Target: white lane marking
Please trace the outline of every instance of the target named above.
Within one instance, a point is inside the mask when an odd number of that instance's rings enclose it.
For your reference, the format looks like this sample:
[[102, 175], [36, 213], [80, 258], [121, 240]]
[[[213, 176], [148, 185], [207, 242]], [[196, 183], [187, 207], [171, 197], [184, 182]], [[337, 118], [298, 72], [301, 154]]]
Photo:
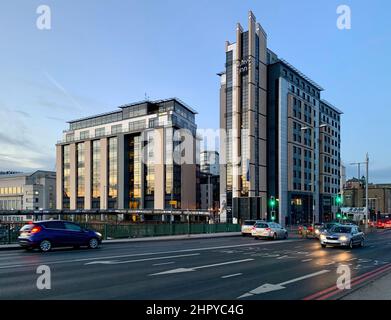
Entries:
[[208, 265], [201, 266], [189, 268], [180, 268], [169, 270], [162, 272], [151, 274], [150, 276], [162, 275], [171, 274], [188, 272], [192, 272], [201, 269], [215, 267], [227, 265], [242, 263], [256, 260], [254, 259], [246, 259], [242, 260], [238, 260], [230, 261]]
[[173, 264], [176, 262], [164, 262], [166, 263], [161, 263], [153, 264], [153, 266], [159, 266]]
[[317, 276], [330, 272], [330, 270], [323, 270], [318, 272], [310, 274], [290, 280], [277, 284], [265, 284], [238, 297], [237, 299], [239, 299], [252, 296], [274, 291], [285, 289], [285, 285], [291, 284], [300, 281]]
[[345, 261], [353, 261], [358, 259], [356, 258], [352, 258], [347, 260]]
[[291, 257], [288, 255], [285, 255], [281, 256], [275, 259], [278, 259], [276, 260], [287, 259], [295, 259], [295, 257]]
[[304, 259], [306, 260], [302, 260], [302, 262], [309, 262], [313, 260], [314, 259]]
[[122, 261], [95, 261], [84, 264], [87, 265], [104, 264], [113, 265], [123, 264], [132, 263], [141, 262], [158, 260], [169, 259], [185, 257], [196, 256], [200, 255], [200, 253], [195, 253], [193, 254], [182, 255], [170, 256], [161, 257], [147, 258], [134, 260]]
[[335, 261], [329, 261], [331, 262], [323, 263], [319, 263], [319, 262], [316, 264], [323, 266], [327, 266], [332, 265], [336, 263]]
[[220, 278], [225, 279], [235, 277], [242, 275], [242, 273], [238, 273], [234, 274], [223, 276]]
[[211, 247], [198, 248], [188, 249], [175, 250], [171, 251], [155, 252], [135, 254], [108, 256], [96, 257], [76, 259], [64, 260], [45, 261], [43, 260], [37, 263], [23, 264], [8, 265], [0, 266], [0, 269], [19, 267], [36, 266], [36, 265], [45, 264], [49, 265], [67, 263], [82, 262], [98, 260], [108, 260], [120, 258], [133, 257], [155, 255], [169, 254], [176, 253], [182, 253], [199, 251], [203, 251], [225, 249], [230, 248], [245, 247], [262, 246], [276, 244], [295, 242], [302, 241], [304, 240], [279, 240], [281, 241], [266, 242], [246, 244], [221, 246]]

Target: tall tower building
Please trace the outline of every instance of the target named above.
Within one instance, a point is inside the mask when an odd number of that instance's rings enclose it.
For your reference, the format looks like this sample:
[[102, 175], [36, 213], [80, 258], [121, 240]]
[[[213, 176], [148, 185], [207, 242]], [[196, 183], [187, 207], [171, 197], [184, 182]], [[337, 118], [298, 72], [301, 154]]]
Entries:
[[236, 25], [236, 43], [226, 43], [226, 59], [225, 70], [219, 74], [221, 80], [220, 95], [220, 127], [222, 132], [220, 142], [221, 146], [220, 155], [220, 215], [222, 220], [227, 219], [242, 221], [246, 219], [260, 219], [275, 220], [282, 224], [306, 223], [331, 220], [335, 212], [333, 201], [339, 192], [340, 168], [340, 121], [341, 111], [321, 98], [323, 88], [300, 71], [267, 48], [267, 36], [261, 26], [257, 23], [253, 14], [249, 11], [248, 22], [248, 31], [244, 31], [240, 24]]
[[244, 31], [241, 25], [237, 23], [235, 43], [226, 42], [226, 58], [225, 71], [219, 74], [221, 78], [220, 104], [220, 126], [222, 133], [220, 153], [221, 163], [220, 202], [222, 207], [221, 220], [233, 218], [258, 218], [266, 211], [267, 185], [266, 179], [267, 173], [267, 162], [266, 158], [267, 146], [267, 119], [267, 36], [261, 25], [257, 23], [253, 14], [250, 10], [248, 17], [248, 31]]

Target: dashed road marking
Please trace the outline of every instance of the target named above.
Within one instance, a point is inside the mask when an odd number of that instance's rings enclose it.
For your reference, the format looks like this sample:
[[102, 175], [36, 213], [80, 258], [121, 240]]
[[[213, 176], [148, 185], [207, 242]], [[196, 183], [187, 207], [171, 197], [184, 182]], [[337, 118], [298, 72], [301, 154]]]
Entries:
[[235, 274], [227, 275], [220, 277], [223, 279], [224, 279], [235, 277], [240, 276], [243, 274], [241, 273], [237, 273]]

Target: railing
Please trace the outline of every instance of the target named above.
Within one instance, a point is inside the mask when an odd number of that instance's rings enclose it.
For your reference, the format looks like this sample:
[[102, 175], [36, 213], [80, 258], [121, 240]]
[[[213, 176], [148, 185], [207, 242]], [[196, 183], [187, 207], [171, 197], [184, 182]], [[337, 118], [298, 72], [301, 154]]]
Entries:
[[[152, 224], [148, 223], [132, 224], [120, 224], [98, 223], [80, 223], [84, 228], [91, 229], [95, 231], [100, 232], [105, 240], [138, 238], [162, 236], [194, 234], [204, 234], [228, 232], [240, 232], [240, 225], [236, 224], [208, 224], [204, 223], [200, 224], [175, 223], [171, 224]], [[25, 223], [2, 223], [0, 226], [0, 244], [9, 244], [16, 243], [19, 231]]]

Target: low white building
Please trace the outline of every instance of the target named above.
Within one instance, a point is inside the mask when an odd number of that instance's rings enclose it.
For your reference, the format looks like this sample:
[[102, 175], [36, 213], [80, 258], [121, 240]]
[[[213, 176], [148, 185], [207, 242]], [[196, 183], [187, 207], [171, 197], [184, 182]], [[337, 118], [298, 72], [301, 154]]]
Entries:
[[0, 175], [0, 211], [33, 210], [48, 210], [56, 208], [55, 198], [56, 192], [56, 173], [49, 171], [37, 171], [32, 173], [21, 173]]

